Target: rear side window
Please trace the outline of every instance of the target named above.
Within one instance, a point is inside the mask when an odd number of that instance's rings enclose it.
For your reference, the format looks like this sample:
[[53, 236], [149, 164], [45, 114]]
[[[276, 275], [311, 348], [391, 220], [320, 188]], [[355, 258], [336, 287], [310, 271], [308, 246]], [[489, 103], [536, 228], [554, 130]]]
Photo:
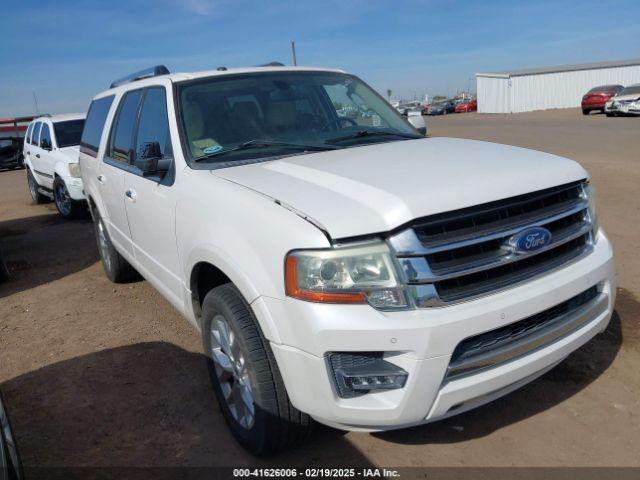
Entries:
[[30, 143], [35, 146], [39, 145], [40, 130], [41, 126], [41, 122], [37, 122], [34, 126], [31, 139], [30, 138]]
[[93, 101], [90, 106], [82, 133], [80, 144], [80, 151], [89, 155], [96, 157], [98, 153], [101, 138], [103, 130], [114, 96], [110, 96], [101, 98]]
[[58, 148], [62, 148], [77, 145], [79, 144], [83, 130], [84, 123], [84, 119], [79, 119], [77, 120], [72, 120], [54, 123], [53, 126]]
[[130, 163], [134, 131], [140, 106], [140, 101], [142, 96], [143, 90], [137, 90], [126, 93], [120, 104], [117, 116], [111, 133], [110, 148], [110, 158], [117, 161], [125, 163]]
[[30, 123], [27, 130], [25, 137], [26, 143], [30, 143], [31, 139], [31, 135], [33, 130], [34, 123]]
[[41, 130], [39, 143], [40, 147], [44, 149], [50, 150], [52, 147], [51, 135], [49, 125], [43, 122]]

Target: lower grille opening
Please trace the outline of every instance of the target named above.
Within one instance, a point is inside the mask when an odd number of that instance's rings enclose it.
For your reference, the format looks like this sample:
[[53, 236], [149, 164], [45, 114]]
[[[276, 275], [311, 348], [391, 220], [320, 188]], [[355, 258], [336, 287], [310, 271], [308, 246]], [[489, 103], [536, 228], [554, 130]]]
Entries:
[[[578, 328], [598, 312], [593, 312], [591, 316], [583, 320], [579, 318], [572, 323], [563, 323], [572, 314], [587, 306], [601, 294], [596, 285], [568, 300], [537, 314], [505, 326], [467, 338], [458, 344], [452, 355], [446, 379], [452, 378], [477, 372], [512, 360], [547, 345]], [[548, 336], [543, 336], [544, 332], [548, 332]]]

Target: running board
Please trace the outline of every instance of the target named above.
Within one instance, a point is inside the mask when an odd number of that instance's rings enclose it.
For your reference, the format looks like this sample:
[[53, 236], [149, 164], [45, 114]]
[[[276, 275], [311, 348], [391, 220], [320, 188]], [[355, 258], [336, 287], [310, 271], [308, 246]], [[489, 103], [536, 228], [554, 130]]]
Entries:
[[44, 187], [39, 187], [38, 189], [38, 193], [43, 195], [46, 196], [52, 200], [54, 200], [54, 196], [53, 191], [48, 189]]

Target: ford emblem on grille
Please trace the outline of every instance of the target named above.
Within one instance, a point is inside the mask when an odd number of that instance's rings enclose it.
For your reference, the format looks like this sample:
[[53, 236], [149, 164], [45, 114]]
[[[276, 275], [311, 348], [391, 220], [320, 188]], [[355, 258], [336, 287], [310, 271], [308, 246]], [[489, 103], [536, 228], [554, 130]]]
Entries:
[[543, 227], [532, 227], [521, 231], [511, 236], [508, 242], [513, 251], [517, 253], [528, 253], [543, 248], [551, 243], [551, 232]]

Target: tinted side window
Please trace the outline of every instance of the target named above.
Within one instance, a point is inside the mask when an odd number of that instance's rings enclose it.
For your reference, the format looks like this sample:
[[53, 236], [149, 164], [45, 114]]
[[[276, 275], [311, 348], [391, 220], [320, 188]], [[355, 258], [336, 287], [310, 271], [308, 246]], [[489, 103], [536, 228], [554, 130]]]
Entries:
[[165, 88], [149, 88], [146, 93], [141, 112], [137, 135], [136, 146], [136, 158], [141, 158], [148, 148], [150, 143], [157, 142], [163, 158], [172, 158], [172, 150], [169, 129]]
[[51, 149], [52, 147], [51, 137], [49, 125], [47, 123], [43, 123], [42, 125], [39, 144], [41, 148], [46, 149]]
[[112, 96], [104, 97], [93, 101], [90, 106], [84, 126], [81, 138], [81, 144], [80, 151], [89, 155], [96, 157], [99, 149], [100, 141], [107, 116], [114, 98], [113, 94]]
[[40, 133], [41, 122], [37, 122], [34, 126], [30, 143], [33, 145], [39, 145], [39, 141]]
[[25, 137], [25, 141], [26, 143], [30, 143], [31, 136], [33, 129], [33, 123], [30, 123], [28, 126], [27, 133], [26, 131]]
[[126, 93], [120, 104], [119, 110], [111, 133], [110, 148], [110, 157], [114, 160], [129, 163], [130, 159], [130, 152], [133, 147], [133, 135], [139, 110], [140, 102], [143, 90], [137, 90]]

